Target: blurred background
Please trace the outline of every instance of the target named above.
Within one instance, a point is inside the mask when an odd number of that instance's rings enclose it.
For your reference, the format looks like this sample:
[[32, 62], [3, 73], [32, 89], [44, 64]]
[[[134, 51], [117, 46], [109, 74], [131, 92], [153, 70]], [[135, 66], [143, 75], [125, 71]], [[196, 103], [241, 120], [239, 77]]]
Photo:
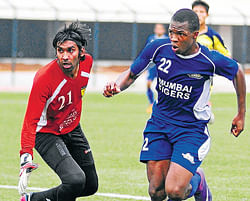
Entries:
[[[111, 70], [114, 71], [128, 67], [144, 46], [149, 35], [153, 33], [153, 28], [156, 23], [162, 23], [168, 28], [171, 16], [177, 9], [184, 8], [191, 8], [192, 0], [177, 0], [173, 1], [163, 0], [155, 0], [153, 1], [143, 0], [48, 0], [0, 0], [0, 68], [2, 76], [0, 83], [0, 90], [9, 90], [14, 88], [19, 89], [23, 85], [22, 89], [29, 87], [31, 83], [30, 78], [33, 74], [22, 74], [21, 77], [13, 72], [30, 70], [34, 71], [38, 68], [47, 63], [55, 56], [55, 52], [52, 46], [52, 41], [55, 34], [64, 24], [77, 20], [90, 26], [92, 30], [92, 39], [89, 43], [87, 49], [94, 59], [94, 72]], [[226, 0], [206, 0], [210, 6], [209, 17], [206, 23], [218, 32], [223, 38], [225, 44], [234, 59], [241, 63], [247, 72], [250, 67], [250, 2], [247, 0], [230, 1]], [[104, 70], [103, 67], [109, 67]]]
[[[86, 50], [94, 57], [94, 64], [87, 90], [95, 93], [86, 93], [84, 100], [84, 113], [81, 122], [93, 150], [100, 181], [100, 186], [97, 194], [88, 198], [83, 198], [78, 200], [103, 201], [113, 201], [150, 200], [147, 191], [148, 186], [144, 164], [137, 162], [142, 142], [142, 132], [149, 115], [145, 112], [148, 105], [146, 94], [146, 74], [142, 74], [128, 90], [133, 93], [125, 92], [111, 99], [105, 99], [101, 92], [105, 83], [111, 79], [115, 80], [119, 73], [129, 67], [133, 60], [145, 45], [148, 36], [153, 33], [154, 25], [161, 22], [168, 29], [171, 17], [175, 11], [181, 8], [191, 8], [192, 0], [57, 0], [0, 0], [0, 117], [2, 117], [0, 121], [0, 201], [18, 200], [19, 196], [16, 187], [18, 182], [19, 162], [20, 133], [28, 97], [33, 78], [37, 70], [55, 58], [55, 51], [52, 46], [52, 41], [58, 30], [67, 24], [77, 20], [90, 26], [92, 30], [92, 38]], [[247, 104], [246, 121], [246, 127], [244, 133], [237, 139], [230, 135], [231, 121], [237, 110], [236, 99], [232, 82], [215, 75], [211, 99], [215, 116], [215, 123], [209, 128], [213, 139], [212, 149], [203, 164], [214, 199], [220, 201], [250, 201], [250, 151], [249, 147], [250, 137], [249, 133], [250, 109]], [[242, 64], [246, 73], [247, 91], [248, 100], [250, 95], [250, 0], [206, 0], [210, 7], [207, 24], [217, 31], [222, 37], [233, 58]], [[40, 168], [32, 175], [29, 186], [34, 188], [29, 190], [39, 190], [57, 185], [59, 181], [57, 177], [35, 152], [35, 161], [40, 164]]]

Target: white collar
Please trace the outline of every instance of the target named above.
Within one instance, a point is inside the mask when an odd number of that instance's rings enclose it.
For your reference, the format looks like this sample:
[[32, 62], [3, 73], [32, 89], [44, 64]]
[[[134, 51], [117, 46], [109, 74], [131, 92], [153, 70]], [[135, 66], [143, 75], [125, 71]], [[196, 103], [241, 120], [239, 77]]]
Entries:
[[199, 53], [200, 55], [201, 49], [200, 47], [199, 49], [196, 53], [189, 55], [185, 56], [180, 54], [176, 54], [177, 56], [184, 59], [188, 59], [196, 57]]

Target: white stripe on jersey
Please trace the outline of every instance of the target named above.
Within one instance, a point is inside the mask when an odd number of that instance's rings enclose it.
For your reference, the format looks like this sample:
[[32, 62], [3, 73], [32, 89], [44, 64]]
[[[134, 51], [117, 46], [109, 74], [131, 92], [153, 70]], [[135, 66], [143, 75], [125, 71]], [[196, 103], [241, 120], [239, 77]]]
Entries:
[[195, 104], [193, 108], [193, 112], [195, 117], [199, 120], [209, 120], [211, 116], [211, 108], [206, 104], [209, 102], [210, 96], [210, 91], [212, 79], [212, 76], [211, 78], [205, 81], [203, 86], [203, 90], [199, 98]]
[[153, 54], [152, 58], [151, 59], [153, 62], [153, 59], [157, 51], [162, 47], [167, 45], [171, 45], [171, 43], [167, 43], [165, 44], [164, 44], [158, 47]]
[[215, 67], [216, 69], [215, 65], [211, 59], [206, 56], [202, 51], [201, 54], [209, 61], [210, 61], [214, 68], [213, 74], [215, 74]]
[[207, 126], [206, 126], [204, 131], [204, 135], [205, 133], [208, 137], [208, 138], [201, 146], [198, 151], [198, 157], [200, 161], [204, 160], [204, 159], [208, 153], [210, 149], [211, 142], [211, 138], [209, 134]]
[[[206, 104], [208, 103], [210, 98], [210, 94], [211, 86], [213, 82], [213, 76], [210, 76], [210, 79], [205, 81], [203, 88], [203, 90], [198, 100], [194, 106], [193, 111], [194, 112], [194, 116], [199, 120], [209, 120], [211, 116], [211, 108]], [[214, 62], [209, 58], [202, 52], [200, 52], [201, 54], [202, 55], [212, 64], [213, 68], [213, 74], [215, 74], [215, 67], [216, 69]]]
[[141, 69], [143, 70], [136, 75], [139, 76], [144, 72], [146, 71], [144, 70], [146, 70], [150, 67], [154, 66], [155, 65], [153, 61], [150, 60], [150, 61], [146, 66], [144, 69]]
[[145, 66], [146, 67], [142, 69], [141, 72], [140, 72], [136, 75], [139, 76], [147, 69], [149, 69], [147, 68], [153, 66], [154, 62], [153, 63], [153, 59], [157, 51], [162, 47], [167, 45], [171, 45], [171, 43], [167, 43], [165, 44], [164, 44], [158, 47], [153, 54], [152, 58], [151, 58], [149, 63]]
[[53, 101], [67, 81], [65, 78], [58, 86], [51, 97], [48, 99], [42, 112], [42, 114], [40, 118], [40, 120], [37, 124], [36, 132], [39, 132], [42, 128], [43, 127], [47, 125], [47, 111], [49, 104]]
[[90, 74], [86, 72], [82, 71], [81, 72], [81, 76], [84, 77], [85, 77], [89, 78]]

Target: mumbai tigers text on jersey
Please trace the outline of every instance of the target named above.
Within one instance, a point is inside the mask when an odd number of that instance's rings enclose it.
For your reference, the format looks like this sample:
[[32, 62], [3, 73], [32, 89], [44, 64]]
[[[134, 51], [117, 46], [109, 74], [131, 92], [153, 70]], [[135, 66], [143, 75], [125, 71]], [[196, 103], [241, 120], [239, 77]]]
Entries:
[[82, 97], [88, 84], [89, 76], [93, 61], [91, 55], [85, 54], [85, 61], [80, 61], [78, 74], [76, 78], [73, 79], [65, 75], [58, 64], [56, 59], [39, 70], [36, 74], [33, 83], [23, 124], [21, 136], [21, 147], [20, 154], [27, 153], [33, 154], [33, 149], [35, 145], [36, 132], [47, 133], [51, 133], [56, 135], [60, 135], [68, 133], [74, 129], [79, 124], [82, 106]]
[[210, 86], [212, 81], [212, 77], [215, 73], [231, 80], [235, 77], [238, 69], [238, 64], [233, 60], [223, 55], [216, 51], [209, 51], [209, 49], [201, 45], [199, 51], [193, 55], [185, 56], [175, 54], [174, 52], [169, 38], [167, 39], [155, 40], [147, 45], [131, 66], [131, 72], [138, 76], [140, 74], [146, 69], [148, 64], [152, 61], [156, 64], [158, 73], [156, 90], [158, 94], [158, 99], [154, 105], [152, 115], [170, 122], [177, 124], [182, 124], [182, 122], [194, 123], [199, 122], [207, 123], [210, 118], [211, 112], [208, 102], [210, 94]]
[[198, 40], [196, 41], [205, 46], [211, 50], [216, 50], [220, 52], [222, 54], [230, 57], [230, 53], [229, 52], [225, 46], [223, 41], [221, 37], [218, 33], [208, 26], [208, 29], [206, 33], [201, 33], [203, 34], [198, 35], [197, 39]]

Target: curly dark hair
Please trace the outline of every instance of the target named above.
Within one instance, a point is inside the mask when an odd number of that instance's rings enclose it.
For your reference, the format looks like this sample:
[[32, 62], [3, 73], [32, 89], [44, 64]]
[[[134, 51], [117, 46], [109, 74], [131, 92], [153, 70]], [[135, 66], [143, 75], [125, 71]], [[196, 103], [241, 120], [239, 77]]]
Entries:
[[176, 12], [172, 17], [171, 21], [184, 22], [188, 21], [188, 25], [189, 31], [193, 32], [195, 31], [199, 31], [200, 26], [199, 21], [199, 19], [196, 13], [190, 9], [184, 8], [185, 9], [181, 9]]
[[[84, 46], [84, 48], [87, 46], [88, 42], [91, 38], [91, 30], [89, 26], [85, 24], [81, 24], [81, 23], [77, 21], [72, 23], [67, 27], [65, 23], [65, 25], [63, 29], [56, 34], [53, 40], [53, 47], [56, 49], [59, 44], [61, 44], [67, 40], [70, 40], [75, 42], [79, 49], [79, 53], [80, 55], [80, 51]], [[81, 58], [81, 60], [83, 59], [85, 58]]]

